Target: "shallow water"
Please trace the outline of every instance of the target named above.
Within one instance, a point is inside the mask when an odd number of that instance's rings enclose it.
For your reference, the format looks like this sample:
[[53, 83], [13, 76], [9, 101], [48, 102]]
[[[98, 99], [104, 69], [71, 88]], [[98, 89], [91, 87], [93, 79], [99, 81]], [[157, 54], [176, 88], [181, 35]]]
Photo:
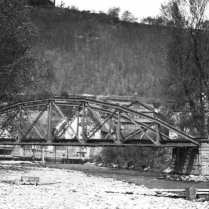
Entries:
[[194, 186], [195, 188], [204, 189], [209, 189], [209, 182], [201, 182], [195, 183], [197, 182], [178, 181], [174, 181], [167, 179], [158, 179], [158, 176], [160, 176], [160, 173], [153, 173], [141, 172], [130, 170], [122, 170], [106, 168], [96, 167], [98, 166], [87, 165], [58, 164], [54, 165], [47, 165], [51, 167], [62, 168], [72, 170], [76, 170], [81, 171], [89, 175], [99, 176], [105, 178], [112, 178], [130, 183], [132, 183], [138, 185], [143, 185], [148, 188], [153, 189], [153, 188], [162, 189], [184, 189], [188, 187]]

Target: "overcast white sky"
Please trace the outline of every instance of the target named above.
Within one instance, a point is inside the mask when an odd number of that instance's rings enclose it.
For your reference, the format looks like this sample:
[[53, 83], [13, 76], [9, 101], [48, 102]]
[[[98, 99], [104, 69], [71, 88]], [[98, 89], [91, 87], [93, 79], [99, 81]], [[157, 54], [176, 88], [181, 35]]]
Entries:
[[163, 3], [169, 1], [167, 0], [56, 0], [56, 5], [60, 5], [61, 1], [65, 2], [65, 7], [74, 5], [74, 6], [78, 7], [79, 10], [90, 10], [90, 11], [94, 10], [97, 12], [102, 11], [107, 12], [109, 8], [116, 7], [120, 7], [121, 11], [120, 14], [127, 10], [129, 11], [140, 21], [142, 18], [150, 16], [155, 16], [159, 14], [160, 10], [160, 5]]

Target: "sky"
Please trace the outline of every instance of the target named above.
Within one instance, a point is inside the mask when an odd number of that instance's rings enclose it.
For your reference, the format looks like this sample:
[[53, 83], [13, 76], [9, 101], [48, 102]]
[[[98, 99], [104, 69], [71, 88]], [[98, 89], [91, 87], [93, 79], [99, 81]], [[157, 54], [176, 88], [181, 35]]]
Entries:
[[80, 10], [88, 10], [92, 11], [93, 10], [96, 12], [102, 11], [106, 13], [110, 9], [108, 8], [118, 7], [121, 9], [120, 14], [120, 16], [123, 12], [128, 10], [130, 12], [134, 15], [134, 17], [138, 18], [138, 22], [139, 21], [143, 18], [150, 16], [155, 17], [153, 16], [157, 16], [160, 12], [160, 8], [161, 4], [168, 1], [169, 0], [56, 0], [56, 5], [60, 5], [61, 1], [65, 3], [65, 7], [74, 5], [75, 6]]

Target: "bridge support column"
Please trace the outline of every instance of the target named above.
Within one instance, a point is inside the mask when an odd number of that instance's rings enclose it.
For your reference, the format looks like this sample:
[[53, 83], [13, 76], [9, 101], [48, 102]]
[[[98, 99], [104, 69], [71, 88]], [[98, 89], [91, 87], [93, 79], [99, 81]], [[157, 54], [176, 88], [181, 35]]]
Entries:
[[174, 173], [181, 174], [186, 174], [186, 175], [190, 174], [197, 175], [201, 175], [201, 170], [199, 154], [199, 150], [198, 148], [184, 147], [180, 147], [176, 148], [173, 148], [172, 159], [172, 166]]
[[174, 171], [174, 173], [180, 174], [184, 174], [203, 175], [209, 175], [209, 142], [205, 141], [205, 142], [200, 143], [200, 146], [196, 148], [187, 147], [181, 148], [173, 148], [172, 163], [172, 167]]
[[204, 142], [200, 144], [199, 153], [199, 161], [201, 162], [199, 162], [201, 170], [201, 175], [209, 175], [209, 140], [208, 142]]

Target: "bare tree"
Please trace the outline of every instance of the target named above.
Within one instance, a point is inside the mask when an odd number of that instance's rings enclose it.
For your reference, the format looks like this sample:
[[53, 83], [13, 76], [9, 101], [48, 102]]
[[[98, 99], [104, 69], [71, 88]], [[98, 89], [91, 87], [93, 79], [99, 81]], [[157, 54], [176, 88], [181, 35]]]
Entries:
[[165, 92], [167, 96], [175, 101], [174, 105], [170, 108], [179, 112], [177, 118], [177, 113], [173, 117], [180, 124], [182, 129], [196, 135], [204, 137], [208, 134], [207, 121], [206, 114], [209, 95], [209, 91], [208, 87], [209, 83], [209, 32], [207, 28], [205, 13], [208, 2], [208, 0], [170, 0], [168, 4], [162, 5], [162, 15], [163, 21], [167, 26], [165, 30], [169, 37], [167, 52], [167, 59], [169, 68], [167, 78], [165, 81]]

